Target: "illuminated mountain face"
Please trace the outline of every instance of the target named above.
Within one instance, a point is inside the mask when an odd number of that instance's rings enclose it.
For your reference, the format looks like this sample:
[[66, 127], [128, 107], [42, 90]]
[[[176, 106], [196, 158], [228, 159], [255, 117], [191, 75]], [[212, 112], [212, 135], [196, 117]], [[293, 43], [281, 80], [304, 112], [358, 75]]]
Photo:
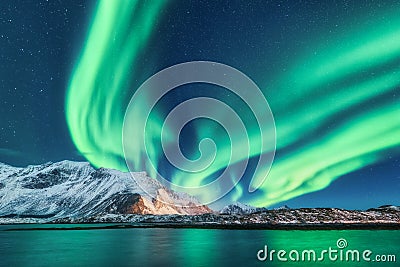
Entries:
[[[149, 177], [144, 173], [125, 173], [115, 170], [101, 168], [96, 170], [86, 162], [63, 161], [55, 163], [50, 163], [22, 168], [17, 168], [6, 165], [0, 164], [0, 182], [3, 186], [0, 190], [2, 197], [0, 204], [0, 216], [9, 217], [17, 216], [37, 218], [47, 218], [51, 220], [62, 218], [78, 218], [108, 214], [200, 214], [212, 212], [206, 206], [202, 206], [196, 199], [186, 194], [174, 192], [167, 189], [155, 180]], [[151, 199], [149, 192], [157, 196]]]

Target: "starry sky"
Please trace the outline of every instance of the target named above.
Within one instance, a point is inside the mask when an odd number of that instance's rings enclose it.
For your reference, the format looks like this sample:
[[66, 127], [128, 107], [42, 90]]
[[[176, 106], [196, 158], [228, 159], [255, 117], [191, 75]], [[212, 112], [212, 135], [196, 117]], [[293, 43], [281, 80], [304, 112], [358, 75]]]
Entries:
[[[37, 1], [30, 3], [9, 0], [0, 2], [0, 56], [1, 80], [0, 161], [17, 166], [63, 160], [88, 160], [95, 166], [126, 170], [122, 144], [122, 127], [125, 110], [135, 90], [150, 76], [167, 67], [187, 61], [204, 60], [225, 63], [245, 73], [260, 87], [271, 108], [276, 124], [276, 156], [268, 177], [260, 188], [253, 193], [247, 192], [251, 178], [261, 176], [270, 170], [266, 167], [255, 174], [254, 162], [261, 154], [254, 153], [240, 183], [216, 206], [238, 201], [252, 205], [273, 207], [285, 204], [294, 207], [310, 207], [323, 206], [359, 209], [386, 204], [400, 204], [398, 194], [400, 187], [400, 20], [397, 15], [400, 10], [399, 1], [294, 1], [289, 3], [281, 1], [98, 1]], [[206, 173], [195, 174], [189, 179], [170, 165], [163, 156], [156, 136], [167, 113], [181, 101], [194, 97], [213, 96], [239, 110], [241, 115], [251, 120], [252, 116], [240, 100], [230, 96], [227, 90], [197, 84], [169, 95], [160, 103], [150, 119], [151, 158], [157, 170], [173, 182], [190, 186], [206, 184], [225, 169], [224, 151], [230, 147], [223, 129], [214, 123], [201, 119], [183, 129], [179, 145], [188, 158], [198, 158], [197, 144], [204, 137], [213, 137], [222, 156]], [[137, 172], [143, 170], [155, 176], [138, 146], [132, 144], [136, 157], [129, 158]], [[249, 121], [250, 143], [258, 137]], [[148, 108], [148, 102], [140, 101], [139, 110]], [[204, 201], [209, 192], [197, 196]]]

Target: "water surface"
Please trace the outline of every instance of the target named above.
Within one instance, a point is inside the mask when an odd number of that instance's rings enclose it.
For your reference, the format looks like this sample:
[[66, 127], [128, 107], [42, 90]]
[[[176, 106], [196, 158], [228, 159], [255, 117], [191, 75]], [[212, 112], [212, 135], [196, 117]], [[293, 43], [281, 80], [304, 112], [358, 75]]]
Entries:
[[[55, 225], [2, 225], [0, 229], [0, 248], [1, 266], [158, 266], [399, 266], [400, 256], [400, 231], [382, 230], [377, 231], [359, 230], [303, 231], [259, 230], [180, 229], [145, 228], [119, 229], [46, 230]], [[269, 257], [264, 261], [259, 261], [256, 253], [267, 245], [269, 254], [272, 250], [285, 250], [287, 262], [280, 262], [275, 251], [272, 261]], [[364, 260], [354, 261], [344, 261], [347, 250], [356, 250], [360, 252], [360, 258], [363, 251], [371, 249], [370, 262]], [[334, 262], [325, 254], [323, 260], [319, 261], [321, 251], [330, 248], [337, 251], [338, 258]], [[376, 255], [388, 257], [393, 254], [398, 262], [374, 262]], [[301, 256], [304, 250], [312, 250], [316, 252], [317, 260], [307, 260], [307, 253], [303, 262]], [[105, 226], [104, 224], [74, 225], [56, 225], [58, 228], [93, 227]], [[342, 249], [338, 248], [337, 240], [342, 239], [348, 244]], [[299, 254], [299, 262], [292, 261], [289, 257], [289, 252], [295, 258], [296, 254], [296, 250]], [[42, 230], [19, 230], [33, 228], [45, 228]], [[343, 260], [339, 259], [341, 249], [343, 254]]]

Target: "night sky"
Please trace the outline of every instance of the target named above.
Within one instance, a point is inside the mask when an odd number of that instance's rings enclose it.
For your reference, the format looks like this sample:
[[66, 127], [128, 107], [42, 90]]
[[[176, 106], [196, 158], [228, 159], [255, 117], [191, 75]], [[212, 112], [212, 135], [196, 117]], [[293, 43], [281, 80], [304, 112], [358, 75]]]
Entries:
[[[252, 155], [250, 166], [236, 188], [215, 206], [237, 201], [257, 206], [332, 207], [360, 209], [387, 204], [400, 204], [400, 17], [400, 2], [393, 1], [290, 1], [141, 1], [137, 4], [133, 1], [40, 1], [29, 2], [5, 0], [0, 3], [0, 70], [1, 80], [0, 161], [17, 166], [63, 160], [89, 160], [94, 166], [126, 170], [122, 144], [122, 127], [125, 110], [136, 89], [150, 76], [165, 68], [179, 63], [197, 60], [215, 61], [232, 66], [249, 76], [261, 89], [271, 108], [276, 124], [276, 155], [270, 174], [261, 187], [254, 193], [246, 192], [251, 178], [262, 174], [254, 173], [254, 162], [260, 155]], [[242, 102], [225, 90], [209, 85], [187, 85], [188, 90], [177, 90], [166, 97], [152, 114], [149, 133], [152, 151], [150, 157], [158, 171], [175, 183], [189, 185], [203, 185], [226, 168], [223, 154], [207, 174], [201, 173], [185, 180], [163, 157], [156, 135], [168, 112], [181, 101], [201, 96], [214, 97], [229, 104], [250, 121], [252, 116]], [[219, 152], [231, 147], [222, 128], [213, 122], [200, 119], [183, 129], [180, 145], [184, 155], [193, 159], [198, 157], [197, 143], [204, 137], [214, 138]], [[131, 144], [138, 157], [128, 158], [137, 170], [152, 173], [140, 147]], [[258, 136], [248, 125], [251, 143]], [[148, 108], [147, 98], [140, 102], [139, 110]], [[199, 199], [207, 199], [207, 191]]]

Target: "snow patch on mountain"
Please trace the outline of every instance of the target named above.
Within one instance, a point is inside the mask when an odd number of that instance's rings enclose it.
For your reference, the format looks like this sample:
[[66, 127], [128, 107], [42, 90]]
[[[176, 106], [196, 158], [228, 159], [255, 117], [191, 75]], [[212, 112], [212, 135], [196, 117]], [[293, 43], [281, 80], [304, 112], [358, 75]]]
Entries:
[[288, 207], [290, 206], [285, 205], [281, 206], [273, 209], [276, 210], [289, 210], [292, 208]]

